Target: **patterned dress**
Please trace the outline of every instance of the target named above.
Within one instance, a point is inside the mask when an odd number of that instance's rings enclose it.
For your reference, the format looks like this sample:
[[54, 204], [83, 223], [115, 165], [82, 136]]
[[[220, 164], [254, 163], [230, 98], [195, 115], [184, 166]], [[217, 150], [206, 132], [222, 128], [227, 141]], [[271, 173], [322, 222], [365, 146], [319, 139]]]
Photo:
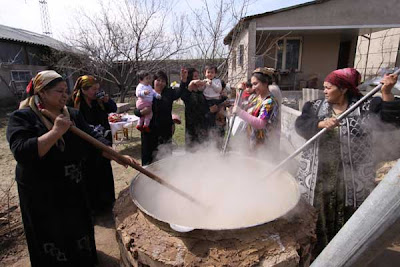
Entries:
[[[21, 211], [32, 267], [63, 266], [94, 266], [97, 261], [94, 232], [89, 206], [87, 202], [84, 178], [82, 174], [82, 162], [89, 154], [97, 152], [90, 145], [70, 132], [66, 132], [63, 136], [65, 147], [62, 151], [54, 145], [41, 159], [38, 153], [38, 137], [48, 132], [47, 128], [34, 112], [29, 107], [14, 112], [10, 117], [7, 132], [7, 139], [10, 143], [10, 147], [17, 162], [16, 173]], [[77, 110], [69, 109], [71, 119], [77, 127], [104, 143], [108, 143], [106, 139], [92, 131]]]
[[[384, 102], [379, 98], [374, 98], [365, 102], [340, 122], [339, 126], [327, 132], [302, 153], [298, 171], [297, 178], [301, 187], [303, 196], [309, 203], [315, 207], [318, 213], [317, 230], [317, 243], [313, 251], [313, 255], [315, 258], [336, 234], [375, 187], [374, 178], [375, 178], [373, 156], [372, 138], [371, 134], [374, 126], [374, 119], [398, 125], [400, 116], [400, 101]], [[329, 103], [325, 100], [315, 100], [304, 105], [302, 114], [296, 121], [296, 132], [308, 140], [319, 131], [318, 122], [331, 117], [336, 117]], [[349, 101], [349, 106], [353, 105], [359, 98], [354, 98]]]
[[279, 138], [279, 133], [277, 130], [278, 124], [278, 120], [279, 108], [278, 104], [272, 95], [269, 95], [263, 99], [256, 97], [250, 102], [248, 103], [248, 107], [247, 112], [254, 116], [266, 121], [266, 126], [261, 129], [254, 129], [251, 125], [247, 124], [247, 133], [250, 139], [251, 147], [257, 147], [262, 145], [266, 145], [270, 148], [276, 145], [277, 138]]
[[[87, 191], [90, 204], [92, 211], [96, 213], [100, 213], [103, 211], [107, 211], [111, 209], [115, 199], [114, 179], [110, 160], [106, 158], [96, 152], [91, 155], [84, 160], [83, 171], [87, 185]], [[109, 141], [108, 145], [112, 146], [112, 136], [110, 126], [108, 120], [108, 113], [116, 112], [117, 108], [115, 102], [110, 99], [108, 103], [104, 103], [102, 108], [96, 99], [94, 102], [93, 100], [90, 107], [85, 101], [81, 101], [79, 109], [80, 113], [92, 129]]]

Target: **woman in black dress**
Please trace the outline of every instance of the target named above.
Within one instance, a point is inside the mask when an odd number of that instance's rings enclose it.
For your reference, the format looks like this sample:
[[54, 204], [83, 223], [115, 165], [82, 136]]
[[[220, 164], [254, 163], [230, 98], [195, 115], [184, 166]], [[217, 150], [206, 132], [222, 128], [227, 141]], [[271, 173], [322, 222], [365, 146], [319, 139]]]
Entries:
[[[154, 76], [154, 90], [161, 95], [161, 99], [153, 99], [152, 109], [153, 115], [149, 127], [151, 132], [141, 132], [141, 149], [142, 165], [147, 165], [160, 158], [171, 153], [172, 151], [172, 128], [173, 124], [172, 115], [172, 108], [173, 102], [181, 97], [181, 89], [173, 89], [167, 86], [168, 82], [167, 75], [162, 71], [158, 71]], [[146, 114], [149, 110], [146, 108], [141, 110], [135, 109], [135, 115], [139, 117]]]
[[[90, 153], [95, 153], [94, 149], [87, 143], [67, 130], [72, 124], [104, 143], [109, 144], [107, 140], [91, 129], [77, 110], [65, 107], [68, 96], [67, 84], [56, 71], [42, 71], [36, 75], [28, 89], [32, 95], [20, 104], [20, 109], [11, 114], [7, 130], [7, 139], [17, 163], [16, 170], [16, 179], [18, 188], [21, 212], [32, 266], [94, 266], [97, 261], [96, 250], [94, 239], [94, 230], [87, 202], [82, 173], [82, 160]], [[40, 113], [40, 109], [46, 109], [57, 116], [54, 124]]]
[[207, 115], [210, 111], [205, 98], [202, 91], [197, 89], [201, 87], [206, 83], [199, 79], [199, 73], [195, 68], [190, 68], [187, 70], [182, 70], [180, 87], [181, 91], [181, 98], [184, 102], [185, 106], [185, 146], [189, 149], [201, 144], [208, 139], [208, 131], [209, 127], [207, 119]]
[[[75, 84], [74, 90], [71, 101], [68, 105], [77, 108], [92, 129], [101, 135], [112, 144], [112, 136], [108, 119], [108, 113], [115, 112], [117, 109], [116, 103], [105, 94], [101, 94], [101, 97], [97, 97], [98, 95], [100, 86], [98, 81], [93, 76], [85, 75], [78, 78]], [[109, 159], [105, 158], [96, 152], [88, 157], [84, 164], [83, 172], [87, 183], [87, 188], [90, 205], [94, 213], [98, 213], [111, 210], [113, 204], [115, 200], [114, 182], [111, 164]]]

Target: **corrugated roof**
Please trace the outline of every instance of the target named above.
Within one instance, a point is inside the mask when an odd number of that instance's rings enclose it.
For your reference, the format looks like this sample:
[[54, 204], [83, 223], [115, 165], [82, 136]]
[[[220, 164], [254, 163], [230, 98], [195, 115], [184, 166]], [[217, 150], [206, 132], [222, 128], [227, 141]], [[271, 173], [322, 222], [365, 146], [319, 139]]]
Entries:
[[0, 39], [26, 43], [37, 45], [45, 46], [61, 51], [67, 51], [71, 52], [73, 49], [66, 44], [51, 37], [22, 29], [19, 29], [3, 25], [0, 25]]

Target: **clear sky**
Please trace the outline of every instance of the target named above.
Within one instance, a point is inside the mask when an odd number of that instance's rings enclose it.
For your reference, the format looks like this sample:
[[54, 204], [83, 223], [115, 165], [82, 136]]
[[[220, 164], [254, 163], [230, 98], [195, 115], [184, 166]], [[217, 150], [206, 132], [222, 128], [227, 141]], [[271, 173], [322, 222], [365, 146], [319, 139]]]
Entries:
[[[41, 16], [39, 4], [39, 0], [0, 0], [0, 24], [23, 29], [39, 33], [42, 33]], [[77, 10], [81, 9], [88, 13], [98, 11], [98, 0], [47, 0], [48, 9], [53, 37], [60, 40], [63, 40], [63, 34], [67, 32], [69, 28], [73, 27], [74, 20]], [[311, 0], [253, 0], [247, 15], [252, 15], [303, 3], [313, 1]], [[200, 0], [179, 0], [176, 10], [177, 14], [181, 11], [187, 10], [187, 1], [193, 7], [199, 6]]]

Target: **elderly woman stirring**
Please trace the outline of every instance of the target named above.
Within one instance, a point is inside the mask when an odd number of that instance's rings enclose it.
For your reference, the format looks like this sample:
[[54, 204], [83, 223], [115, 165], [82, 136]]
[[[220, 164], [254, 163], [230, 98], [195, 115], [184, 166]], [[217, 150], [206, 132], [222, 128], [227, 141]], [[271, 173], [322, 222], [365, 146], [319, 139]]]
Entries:
[[[257, 95], [247, 106], [247, 110], [242, 109], [236, 105], [233, 109], [233, 113], [235, 113], [243, 120], [247, 123], [247, 127], [245, 128], [250, 139], [250, 144], [252, 148], [258, 147], [265, 145], [268, 150], [272, 149], [272, 151], [279, 151], [279, 136], [280, 136], [278, 124], [279, 105], [272, 94], [270, 94], [269, 87], [271, 83], [271, 78], [267, 69], [263, 68], [258, 68], [252, 73], [251, 82], [253, 87]], [[245, 84], [242, 84], [240, 89], [245, 90]]]
[[[7, 130], [7, 139], [17, 163], [16, 170], [16, 179], [18, 188], [21, 212], [32, 266], [94, 266], [97, 261], [94, 237], [94, 230], [84, 190], [84, 180], [81, 169], [82, 161], [93, 148], [87, 143], [67, 130], [72, 124], [104, 143], [109, 142], [91, 129], [77, 110], [65, 107], [68, 96], [67, 84], [57, 72], [49, 70], [38, 73], [27, 88], [31, 96], [21, 103], [20, 109], [11, 114]], [[46, 109], [57, 116], [54, 124], [40, 113], [42, 109]], [[133, 162], [132, 158], [126, 157]]]
[[309, 102], [304, 105], [301, 116], [298, 117], [295, 124], [297, 133], [307, 139], [310, 138], [323, 128], [331, 129], [307, 150], [303, 152], [297, 177], [303, 190], [303, 195], [308, 202], [315, 207], [318, 213], [317, 230], [317, 243], [312, 255], [316, 257], [335, 235], [374, 188], [374, 180], [375, 176], [371, 135], [373, 118], [382, 121], [398, 125], [400, 120], [400, 99], [395, 99], [391, 91], [397, 79], [395, 75], [385, 76], [383, 80], [382, 97], [376, 97], [366, 101], [346, 118], [339, 122], [336, 118], [362, 97], [357, 88], [360, 81], [360, 74], [355, 69], [347, 68], [334, 71], [327, 76], [324, 82], [324, 90], [325, 98]]

